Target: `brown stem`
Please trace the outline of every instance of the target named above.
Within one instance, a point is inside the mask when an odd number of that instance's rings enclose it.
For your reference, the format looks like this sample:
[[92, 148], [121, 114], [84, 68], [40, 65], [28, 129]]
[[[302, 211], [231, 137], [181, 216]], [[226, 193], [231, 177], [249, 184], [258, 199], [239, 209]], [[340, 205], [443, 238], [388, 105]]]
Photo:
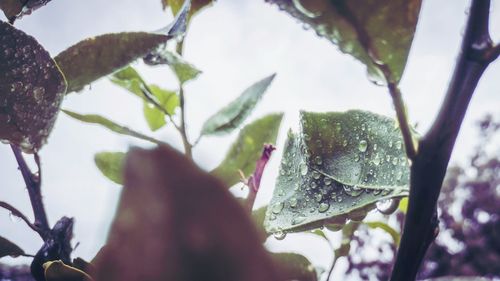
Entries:
[[434, 241], [437, 231], [436, 205], [451, 154], [465, 114], [478, 82], [486, 68], [496, 57], [490, 54], [495, 52], [489, 34], [488, 27], [490, 0], [473, 0], [472, 3], [459, 57], [444, 101], [438, 115], [431, 128], [419, 143], [419, 151], [412, 163], [411, 170], [411, 183], [408, 211], [406, 218], [401, 242], [390, 281], [402, 281], [415, 280], [420, 265], [430, 244]]
[[276, 148], [271, 144], [265, 144], [260, 158], [257, 160], [256, 167], [254, 173], [247, 179], [246, 183], [249, 189], [249, 193], [247, 197], [245, 202], [246, 208], [250, 214], [251, 214], [258, 190], [259, 190], [262, 177], [265, 168], [273, 152]]
[[50, 228], [44, 206], [42, 198], [41, 189], [41, 173], [40, 160], [38, 154], [35, 154], [35, 161], [37, 165], [38, 169], [36, 174], [32, 173], [25, 160], [21, 151], [19, 147], [11, 144], [11, 147], [17, 161], [28, 191], [29, 196], [35, 219], [34, 224], [40, 231], [36, 231], [41, 235], [44, 240], [47, 238], [47, 234], [50, 232]]

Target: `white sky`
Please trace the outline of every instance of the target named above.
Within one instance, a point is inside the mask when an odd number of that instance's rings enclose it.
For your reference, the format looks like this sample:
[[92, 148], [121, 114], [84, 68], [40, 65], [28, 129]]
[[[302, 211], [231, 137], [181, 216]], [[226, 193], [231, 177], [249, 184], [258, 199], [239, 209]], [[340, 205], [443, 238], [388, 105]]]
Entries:
[[[269, 200], [277, 173], [281, 151], [288, 128], [298, 128], [298, 110], [319, 111], [341, 111], [356, 108], [394, 116], [390, 98], [385, 88], [375, 86], [366, 80], [365, 67], [349, 56], [341, 54], [336, 47], [324, 39], [318, 38], [312, 30], [305, 31], [296, 20], [263, 1], [249, 0], [219, 0], [215, 5], [199, 14], [192, 23], [185, 44], [185, 57], [205, 73], [186, 87], [188, 129], [191, 139], [196, 138], [204, 120], [238, 95], [250, 84], [274, 72], [278, 75], [249, 121], [268, 113], [282, 110], [286, 113], [278, 142], [278, 148], [265, 173], [257, 204], [262, 205]], [[99, 151], [124, 151], [131, 145], [150, 145], [127, 137], [119, 136], [99, 127], [79, 123], [61, 114], [47, 145], [42, 150], [44, 180], [43, 193], [49, 218], [52, 224], [63, 215], [76, 217], [74, 242], [81, 242], [74, 255], [90, 259], [103, 244], [121, 188], [104, 178], [94, 166], [93, 155]], [[436, 113], [450, 78], [464, 28], [465, 11], [469, 1], [459, 0], [425, 1], [413, 46], [401, 86], [412, 123], [417, 121], [420, 132], [425, 132]], [[161, 10], [160, 0], [101, 0], [69, 1], [55, 0], [45, 7], [18, 21], [16, 27], [34, 36], [54, 56], [69, 46], [87, 37], [111, 32], [156, 30], [170, 22], [171, 16]], [[68, 96], [62, 107], [85, 113], [98, 113], [144, 132], [149, 132], [142, 115], [142, 102], [103, 79], [92, 84], [92, 89]], [[500, 114], [500, 65], [498, 61], [489, 67], [480, 82], [466, 117], [453, 157], [454, 161], [465, 159], [474, 144], [474, 122], [488, 112]], [[8, 145], [0, 145], [0, 200], [8, 201], [31, 217], [31, 210], [22, 179]], [[275, 250], [290, 250], [304, 252], [316, 265], [327, 266], [331, 258], [324, 243], [308, 236], [291, 236], [282, 242], [272, 242], [270, 247]], [[7, 212], [0, 210], [0, 235], [9, 238], [30, 253], [35, 253], [40, 246], [41, 240], [21, 222], [12, 222]], [[214, 137], [203, 139], [194, 152], [197, 162], [206, 169], [216, 167], [235, 137], [235, 133], [228, 137]], [[176, 88], [175, 79], [166, 67], [149, 68], [137, 63], [138, 68], [146, 80], [172, 89]], [[495, 43], [500, 41], [500, 2], [493, 1], [491, 29]], [[175, 130], [170, 126], [153, 135], [181, 148], [181, 142]]]

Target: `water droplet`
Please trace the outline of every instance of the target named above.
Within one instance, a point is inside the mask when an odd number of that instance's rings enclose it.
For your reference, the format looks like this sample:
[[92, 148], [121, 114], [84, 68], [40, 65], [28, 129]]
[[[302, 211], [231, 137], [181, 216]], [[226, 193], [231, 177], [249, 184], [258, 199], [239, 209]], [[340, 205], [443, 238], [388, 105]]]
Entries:
[[21, 218], [15, 215], [11, 212], [9, 214], [9, 219], [13, 222], [20, 222], [21, 220]]
[[44, 98], [45, 90], [43, 87], [35, 87], [33, 91], [33, 95], [35, 99], [36, 102], [38, 103], [42, 102]]
[[273, 237], [278, 240], [282, 240], [285, 239], [286, 235], [286, 232], [281, 231], [283, 230], [279, 230], [273, 233]]
[[306, 217], [302, 215], [298, 215], [298, 216], [293, 218], [292, 221], [292, 225], [296, 225], [301, 223], [303, 222], [307, 219]]
[[368, 144], [366, 140], [361, 140], [359, 143], [358, 148], [360, 152], [365, 152], [367, 149]]
[[354, 158], [355, 162], [359, 162], [360, 158], [360, 156], [359, 155], [355, 155]]
[[319, 205], [318, 210], [320, 213], [324, 213], [325, 212], [329, 209], [330, 205], [328, 203], [324, 202]]
[[331, 185], [332, 181], [332, 179], [328, 177], [325, 177], [324, 180], [325, 185], [327, 185], [327, 186]]
[[315, 179], [319, 179], [321, 176], [321, 175], [318, 171], [314, 170], [312, 173], [312, 177]]
[[361, 188], [355, 185], [353, 186], [348, 185], [344, 185], [343, 188], [346, 194], [353, 197], [356, 197], [362, 194], [364, 190], [364, 189]]
[[274, 214], [278, 214], [282, 211], [284, 207], [284, 203], [283, 202], [279, 202], [274, 205], [273, 204], [272, 211]]
[[297, 198], [294, 197], [290, 199], [290, 207], [295, 208], [296, 206], [297, 208], [298, 202]]
[[318, 193], [316, 194], [315, 195], [315, 200], [316, 202], [320, 202], [323, 198], [322, 194]]
[[308, 171], [308, 168], [306, 164], [305, 163], [301, 163], [299, 166], [300, 172], [302, 176], [303, 176], [307, 175]]
[[395, 156], [392, 160], [392, 164], [395, 165], [399, 164], [398, 163], [398, 158], [396, 157]]
[[322, 165], [323, 162], [321, 157], [320, 156], [316, 156], [314, 160], [315, 164], [320, 165]]
[[304, 7], [300, 1], [301, 0], [294, 0], [292, 1], [296, 9], [304, 15], [309, 18], [315, 18], [321, 15], [321, 13], [311, 11]]

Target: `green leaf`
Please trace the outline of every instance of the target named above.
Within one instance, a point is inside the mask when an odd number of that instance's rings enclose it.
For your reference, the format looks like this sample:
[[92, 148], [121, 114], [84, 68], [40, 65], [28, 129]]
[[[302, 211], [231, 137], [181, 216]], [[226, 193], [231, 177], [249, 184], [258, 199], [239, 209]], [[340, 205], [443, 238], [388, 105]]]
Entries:
[[275, 74], [274, 74], [259, 81], [248, 88], [235, 100], [212, 116], [204, 123], [201, 133], [203, 135], [222, 135], [227, 134], [241, 125], [253, 110], [275, 77]]
[[52, 261], [46, 262], [43, 266], [45, 270], [44, 275], [45, 273], [45, 280], [48, 281], [93, 281], [92, 277], [86, 273], [81, 270], [74, 267], [69, 266], [65, 264], [62, 261], [58, 260], [56, 261]]
[[142, 78], [139, 74], [134, 68], [129, 65], [126, 67], [112, 74], [110, 78], [111, 82], [125, 89], [143, 99], [144, 99], [143, 89], [144, 91], [146, 84]]
[[347, 219], [361, 221], [369, 210], [374, 209], [376, 201], [407, 196], [409, 192], [409, 165], [402, 144], [401, 132], [393, 119], [365, 111], [352, 110], [344, 113], [301, 113], [301, 131], [299, 135], [290, 132], [287, 141], [274, 193], [266, 215], [265, 228], [270, 233], [310, 230], [325, 225], [333, 224], [335, 229], [340, 229]]
[[[212, 4], [214, 0], [192, 0], [191, 2], [190, 17], [195, 14], [202, 9]], [[164, 10], [168, 7], [170, 7], [174, 15], [177, 15], [182, 6], [184, 2], [184, 0], [161, 0], [163, 8]]]
[[18, 246], [5, 238], [4, 238], [0, 236], [0, 258], [8, 256], [15, 257], [25, 254], [25, 252]]
[[101, 152], [94, 155], [94, 160], [96, 165], [103, 175], [112, 181], [118, 184], [123, 185], [123, 165], [124, 161], [125, 153], [121, 152]]
[[166, 43], [172, 36], [142, 32], [123, 32], [125, 33], [107, 34], [87, 39], [80, 42], [64, 51], [54, 58], [68, 81], [68, 92], [79, 91], [86, 85], [121, 68], [126, 66], [135, 60], [143, 57], [161, 45]]
[[124, 126], [118, 124], [106, 118], [99, 115], [90, 114], [84, 115], [78, 113], [63, 109], [62, 112], [73, 118], [83, 122], [100, 125], [114, 132], [119, 134], [131, 136], [157, 144], [166, 144], [163, 142], [135, 131]]
[[168, 65], [171, 69], [176, 75], [181, 85], [190, 80], [197, 78], [201, 71], [186, 61], [179, 55], [175, 53], [169, 51], [165, 48], [155, 51], [144, 58], [144, 63], [151, 65], [155, 65], [164, 64]]
[[408, 207], [408, 197], [404, 198], [403, 197], [400, 201], [398, 208], [402, 213], [406, 214]]
[[[176, 92], [163, 89], [155, 85], [148, 85], [134, 68], [129, 66], [113, 74], [110, 79], [113, 83], [125, 89], [126, 89], [140, 98], [144, 101], [143, 109], [145, 118], [151, 131], [155, 131], [161, 128], [166, 124], [165, 113], [166, 113], [170, 116], [175, 114], [175, 110], [179, 107], [180, 101]], [[156, 102], [156, 105], [151, 103], [145, 95], [145, 94], [149, 94], [152, 99]], [[156, 106], [160, 106], [164, 109], [162, 111]]]
[[151, 93], [155, 98], [157, 102], [164, 110], [164, 111], [160, 110], [154, 105], [147, 101], [144, 101], [144, 115], [147, 122], [151, 130], [154, 131], [158, 130], [166, 124], [165, 117], [165, 112], [170, 116], [174, 115], [176, 110], [180, 105], [180, 100], [176, 92], [165, 90], [155, 85], [151, 85], [147, 88], [151, 91]]
[[189, 159], [174, 149], [159, 145], [155, 150], [134, 149], [128, 152], [125, 167], [125, 183], [118, 208], [108, 238], [107, 245], [100, 252], [93, 262], [96, 267], [95, 279], [110, 281], [155, 280], [248, 280], [271, 281], [279, 280], [271, 259], [263, 246], [251, 220], [245, 211], [221, 182], [200, 169]]
[[391, 82], [399, 82], [403, 73], [413, 38], [420, 10], [421, 0], [394, 1], [390, 0], [296, 0], [292, 1], [284, 0], [271, 0], [271, 2], [278, 4], [280, 8], [302, 21], [304, 25], [310, 26], [320, 36], [326, 38], [338, 46], [341, 51], [351, 55], [366, 65], [371, 80], [380, 83], [387, 81], [378, 66], [382, 64], [388, 67]]
[[396, 246], [398, 246], [400, 242], [400, 236], [399, 232], [386, 223], [384, 222], [379, 221], [375, 222], [365, 222], [363, 223], [371, 228], [376, 229], [374, 228], [379, 228], [383, 230], [390, 235], [394, 242]]
[[273, 253], [272, 256], [278, 268], [282, 274], [282, 280], [291, 280], [310, 281], [314, 281], [318, 280], [316, 271], [314, 267], [308, 259], [303, 256], [299, 254], [291, 253]]
[[34, 38], [15, 28], [10, 24], [0, 21], [0, 74], [0, 140], [4, 140], [21, 147], [26, 153], [33, 153], [40, 149], [46, 142], [55, 122], [66, 88], [66, 84], [63, 76], [49, 54]]
[[224, 182], [229, 188], [240, 181], [240, 177], [239, 171], [241, 171], [246, 175], [253, 173], [257, 161], [262, 153], [263, 145], [267, 143], [275, 143], [282, 119], [283, 115], [282, 113], [278, 113], [268, 115], [245, 126], [240, 132], [235, 143], [233, 143], [226, 156], [220, 165], [210, 173], [214, 175]]
[[352, 221], [348, 223], [345, 226], [342, 230], [342, 237], [340, 245], [337, 249], [334, 250], [334, 259], [336, 260], [341, 257], [348, 256], [350, 251], [350, 244], [353, 238], [355, 232], [358, 228], [360, 224], [361, 223], [357, 222]]

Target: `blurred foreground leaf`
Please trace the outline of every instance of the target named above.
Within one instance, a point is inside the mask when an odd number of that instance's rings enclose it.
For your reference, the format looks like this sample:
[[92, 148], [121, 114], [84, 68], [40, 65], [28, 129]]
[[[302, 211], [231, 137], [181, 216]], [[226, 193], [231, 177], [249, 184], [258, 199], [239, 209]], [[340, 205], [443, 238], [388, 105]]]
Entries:
[[127, 156], [125, 168], [125, 184], [116, 216], [111, 229], [107, 244], [95, 259], [96, 271], [95, 279], [99, 281], [187, 280], [212, 280], [273, 281], [278, 279], [270, 258], [260, 243], [256, 230], [244, 210], [220, 182], [200, 169], [178, 152], [166, 147], [162, 146], [152, 150], [133, 149]]
[[0, 140], [5, 140], [22, 148], [24, 152], [31, 153], [35, 152], [45, 144], [55, 122], [66, 88], [66, 84], [63, 76], [49, 54], [34, 38], [15, 28], [10, 24], [0, 21], [0, 134]]
[[311, 281], [317, 281], [317, 274], [314, 267], [308, 259], [303, 256], [299, 254], [291, 253], [273, 253], [272, 256], [280, 271], [283, 272], [283, 280], [290, 280]]
[[278, 113], [268, 115], [253, 122], [245, 126], [240, 132], [236, 140], [232, 145], [222, 163], [210, 173], [224, 182], [229, 188], [240, 181], [240, 176], [239, 171], [241, 171], [246, 175], [250, 175], [255, 170], [256, 162], [262, 153], [263, 145], [267, 143], [275, 143], [281, 123], [283, 115], [282, 113]]
[[209, 118], [203, 125], [201, 132], [202, 135], [222, 135], [227, 134], [241, 125], [253, 110], [275, 77], [275, 74], [274, 74], [257, 82], [248, 88], [236, 99]]

